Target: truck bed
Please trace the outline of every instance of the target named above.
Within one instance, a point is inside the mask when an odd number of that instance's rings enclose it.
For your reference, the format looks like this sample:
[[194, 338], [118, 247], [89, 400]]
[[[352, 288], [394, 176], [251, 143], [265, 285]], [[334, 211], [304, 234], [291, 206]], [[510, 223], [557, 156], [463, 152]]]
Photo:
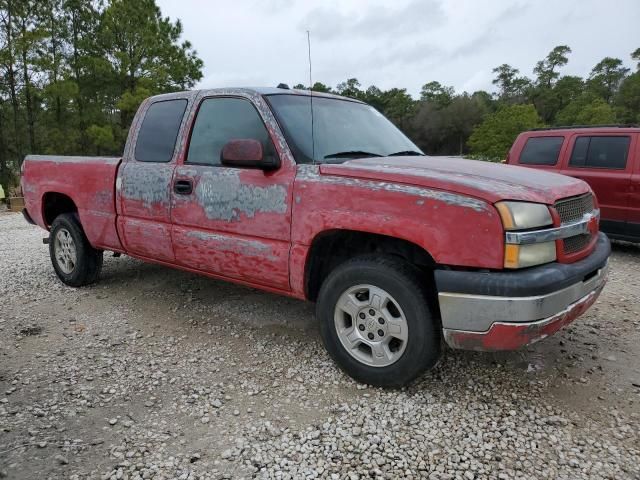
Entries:
[[25, 158], [23, 166], [22, 185], [27, 212], [39, 226], [48, 229], [53, 219], [48, 217], [43, 201], [46, 195], [55, 195], [63, 201], [68, 197], [76, 207], [89, 242], [96, 248], [122, 250], [116, 230], [115, 184], [118, 168], [121, 161], [121, 157], [97, 157], [30, 155]]

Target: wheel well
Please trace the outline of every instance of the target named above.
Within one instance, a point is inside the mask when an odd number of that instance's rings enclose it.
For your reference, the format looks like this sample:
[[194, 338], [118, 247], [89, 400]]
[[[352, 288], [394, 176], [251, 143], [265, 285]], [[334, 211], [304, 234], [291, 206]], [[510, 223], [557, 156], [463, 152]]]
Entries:
[[43, 197], [42, 204], [43, 214], [43, 218], [47, 226], [50, 226], [57, 216], [66, 213], [77, 213], [77, 207], [71, 198], [67, 195], [55, 192], [48, 192]]
[[433, 285], [433, 268], [436, 264], [433, 258], [426, 250], [411, 242], [393, 237], [371, 233], [347, 230], [335, 230], [320, 234], [313, 241], [308, 257], [305, 275], [305, 292], [308, 299], [312, 301], [316, 301], [321, 285], [331, 271], [346, 260], [364, 254], [378, 253], [399, 256], [418, 268], [425, 275], [425, 280], [429, 285]]

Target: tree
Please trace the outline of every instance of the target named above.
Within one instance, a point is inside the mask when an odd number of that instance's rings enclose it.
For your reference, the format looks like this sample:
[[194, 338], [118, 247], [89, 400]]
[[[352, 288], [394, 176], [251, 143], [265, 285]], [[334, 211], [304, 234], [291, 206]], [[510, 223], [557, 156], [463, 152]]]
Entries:
[[637, 63], [637, 69], [640, 70], [640, 48], [637, 48], [631, 55], [632, 59], [636, 61]]
[[584, 91], [585, 87], [583, 79], [577, 76], [562, 76], [556, 83], [553, 89], [558, 109], [559, 110], [563, 108], [571, 102], [581, 96]]
[[64, 18], [68, 44], [65, 60], [69, 67], [69, 71], [66, 77], [66, 81], [75, 83], [77, 87], [74, 102], [75, 110], [70, 128], [79, 130], [77, 150], [81, 153], [86, 154], [94, 149], [87, 131], [87, 125], [91, 123], [108, 123], [102, 103], [96, 97], [96, 92], [106, 93], [112, 90], [109, 81], [112, 77], [112, 70], [106, 59], [101, 55], [96, 40], [99, 29], [100, 13], [94, 4], [94, 0], [64, 0], [63, 9], [66, 14]]
[[315, 82], [312, 87], [313, 92], [314, 91], [327, 93], [331, 93], [332, 91], [331, 87], [328, 86], [320, 82]]
[[470, 96], [466, 92], [461, 95], [455, 97], [452, 101], [443, 111], [444, 117], [444, 121], [451, 144], [457, 149], [453, 150], [460, 155], [466, 153], [465, 148], [466, 141], [469, 137], [476, 126], [481, 123], [483, 119], [488, 112], [487, 106], [483, 103], [481, 98]]
[[[179, 20], [173, 23], [168, 18], [163, 18], [154, 0], [112, 0], [102, 15], [99, 36], [100, 44], [114, 71], [114, 79], [118, 87], [118, 96], [122, 97], [126, 93], [135, 96], [140, 86], [152, 93], [158, 93], [182, 90], [193, 87], [202, 76], [201, 69], [203, 64], [188, 41], [178, 43], [182, 32], [182, 26]], [[121, 127], [127, 128], [133, 116], [134, 110], [121, 110]]]
[[584, 90], [584, 82], [580, 77], [570, 76], [563, 76], [550, 88], [538, 86], [532, 94], [532, 100], [540, 116], [545, 123], [553, 123], [558, 112], [581, 95]]
[[468, 142], [472, 153], [475, 157], [494, 161], [503, 160], [518, 134], [526, 130], [544, 126], [533, 105], [526, 105], [512, 105], [504, 106], [494, 113], [487, 116], [479, 126], [473, 130]]
[[547, 56], [544, 60], [538, 61], [533, 71], [537, 78], [536, 84], [540, 87], [550, 89], [555, 81], [559, 76], [558, 68], [564, 66], [568, 63], [568, 59], [567, 55], [572, 52], [569, 46], [564, 45], [556, 46]]
[[590, 91], [604, 99], [607, 103], [611, 103], [622, 81], [629, 71], [629, 69], [623, 66], [622, 60], [610, 57], [606, 57], [595, 66], [592, 70], [587, 84]]
[[615, 101], [618, 119], [623, 123], [640, 123], [640, 70], [624, 79], [616, 96]]
[[531, 81], [526, 77], [522, 77], [518, 76], [519, 70], [507, 64], [503, 64], [493, 69], [493, 72], [496, 76], [492, 82], [493, 84], [498, 86], [499, 90], [498, 94], [498, 98], [505, 103], [521, 103], [525, 100], [527, 93], [531, 86]]
[[17, 60], [16, 62], [17, 50], [15, 37], [17, 36], [15, 23], [16, 7], [14, 0], [1, 0], [0, 7], [0, 40], [2, 44], [0, 51], [0, 68], [3, 90], [3, 106], [5, 102], [4, 94], [8, 95], [11, 106], [12, 128], [13, 139], [7, 141], [7, 155], [0, 158], [0, 171], [5, 192], [8, 191], [8, 185], [11, 178], [11, 170], [17, 166], [22, 154], [22, 139], [20, 105], [18, 97]]
[[[22, 91], [26, 113], [28, 138], [28, 153], [36, 152], [34, 98], [33, 77], [36, 73], [37, 56], [43, 34], [42, 28], [36, 10], [39, 4], [28, 1], [16, 1], [15, 20], [17, 27], [17, 35], [15, 39], [15, 44], [17, 49], [21, 75]], [[19, 163], [23, 162], [21, 157]]]
[[443, 107], [450, 104], [455, 94], [455, 91], [453, 87], [440, 85], [440, 82], [432, 81], [423, 85], [421, 89], [421, 101], [433, 101], [437, 106]]
[[614, 111], [610, 105], [601, 98], [590, 92], [586, 92], [576, 99], [572, 101], [563, 109], [557, 114], [556, 123], [563, 126], [609, 124], [614, 123], [616, 119]]
[[364, 96], [364, 92], [360, 89], [361, 85], [356, 78], [350, 78], [345, 81], [338, 84], [336, 88], [337, 93], [344, 96], [357, 99], [362, 99]]
[[382, 112], [397, 126], [402, 130], [405, 130], [408, 126], [410, 117], [414, 114], [415, 103], [411, 96], [407, 93], [406, 89], [393, 88], [391, 89], [380, 93], [380, 101], [382, 108]]
[[467, 153], [466, 142], [474, 127], [480, 123], [484, 117], [490, 110], [490, 106], [486, 102], [486, 98], [479, 94], [469, 95], [465, 93], [454, 97], [449, 105], [441, 107], [434, 101], [420, 101], [416, 114], [412, 117], [409, 131], [420, 148], [424, 151], [431, 154], [462, 154]]

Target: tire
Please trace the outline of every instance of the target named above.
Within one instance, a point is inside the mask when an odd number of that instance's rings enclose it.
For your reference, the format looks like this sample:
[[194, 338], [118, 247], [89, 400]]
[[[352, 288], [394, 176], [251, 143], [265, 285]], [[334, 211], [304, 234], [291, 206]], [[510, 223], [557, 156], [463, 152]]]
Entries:
[[[401, 259], [389, 256], [372, 255], [354, 258], [340, 265], [329, 274], [319, 292], [316, 308], [322, 339], [329, 354], [346, 373], [359, 382], [380, 387], [401, 387], [407, 385], [422, 373], [436, 364], [441, 354], [440, 329], [429, 308], [426, 290], [416, 268]], [[376, 300], [386, 294], [388, 299]]]
[[94, 249], [89, 243], [79, 222], [76, 214], [61, 214], [53, 221], [50, 231], [49, 248], [50, 256], [56, 275], [64, 284], [74, 287], [89, 285], [97, 280], [103, 264], [103, 251]]

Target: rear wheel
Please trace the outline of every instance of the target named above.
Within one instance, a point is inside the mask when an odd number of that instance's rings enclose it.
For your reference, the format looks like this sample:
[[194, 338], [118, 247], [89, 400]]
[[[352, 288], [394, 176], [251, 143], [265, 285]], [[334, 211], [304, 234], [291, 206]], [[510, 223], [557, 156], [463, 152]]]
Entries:
[[401, 259], [393, 257], [367, 256], [347, 261], [332, 272], [322, 285], [317, 301], [317, 315], [320, 321], [322, 338], [329, 353], [340, 367], [356, 380], [372, 385], [387, 387], [397, 387], [406, 385], [427, 369], [435, 365], [440, 355], [440, 340], [439, 331], [428, 306], [424, 283], [416, 269]]
[[51, 226], [49, 248], [51, 260], [55, 271], [59, 279], [64, 283], [70, 286], [77, 287], [87, 285], [96, 281], [100, 272], [103, 261], [103, 252], [95, 249], [90, 245], [75, 214], [64, 214], [57, 217]]

